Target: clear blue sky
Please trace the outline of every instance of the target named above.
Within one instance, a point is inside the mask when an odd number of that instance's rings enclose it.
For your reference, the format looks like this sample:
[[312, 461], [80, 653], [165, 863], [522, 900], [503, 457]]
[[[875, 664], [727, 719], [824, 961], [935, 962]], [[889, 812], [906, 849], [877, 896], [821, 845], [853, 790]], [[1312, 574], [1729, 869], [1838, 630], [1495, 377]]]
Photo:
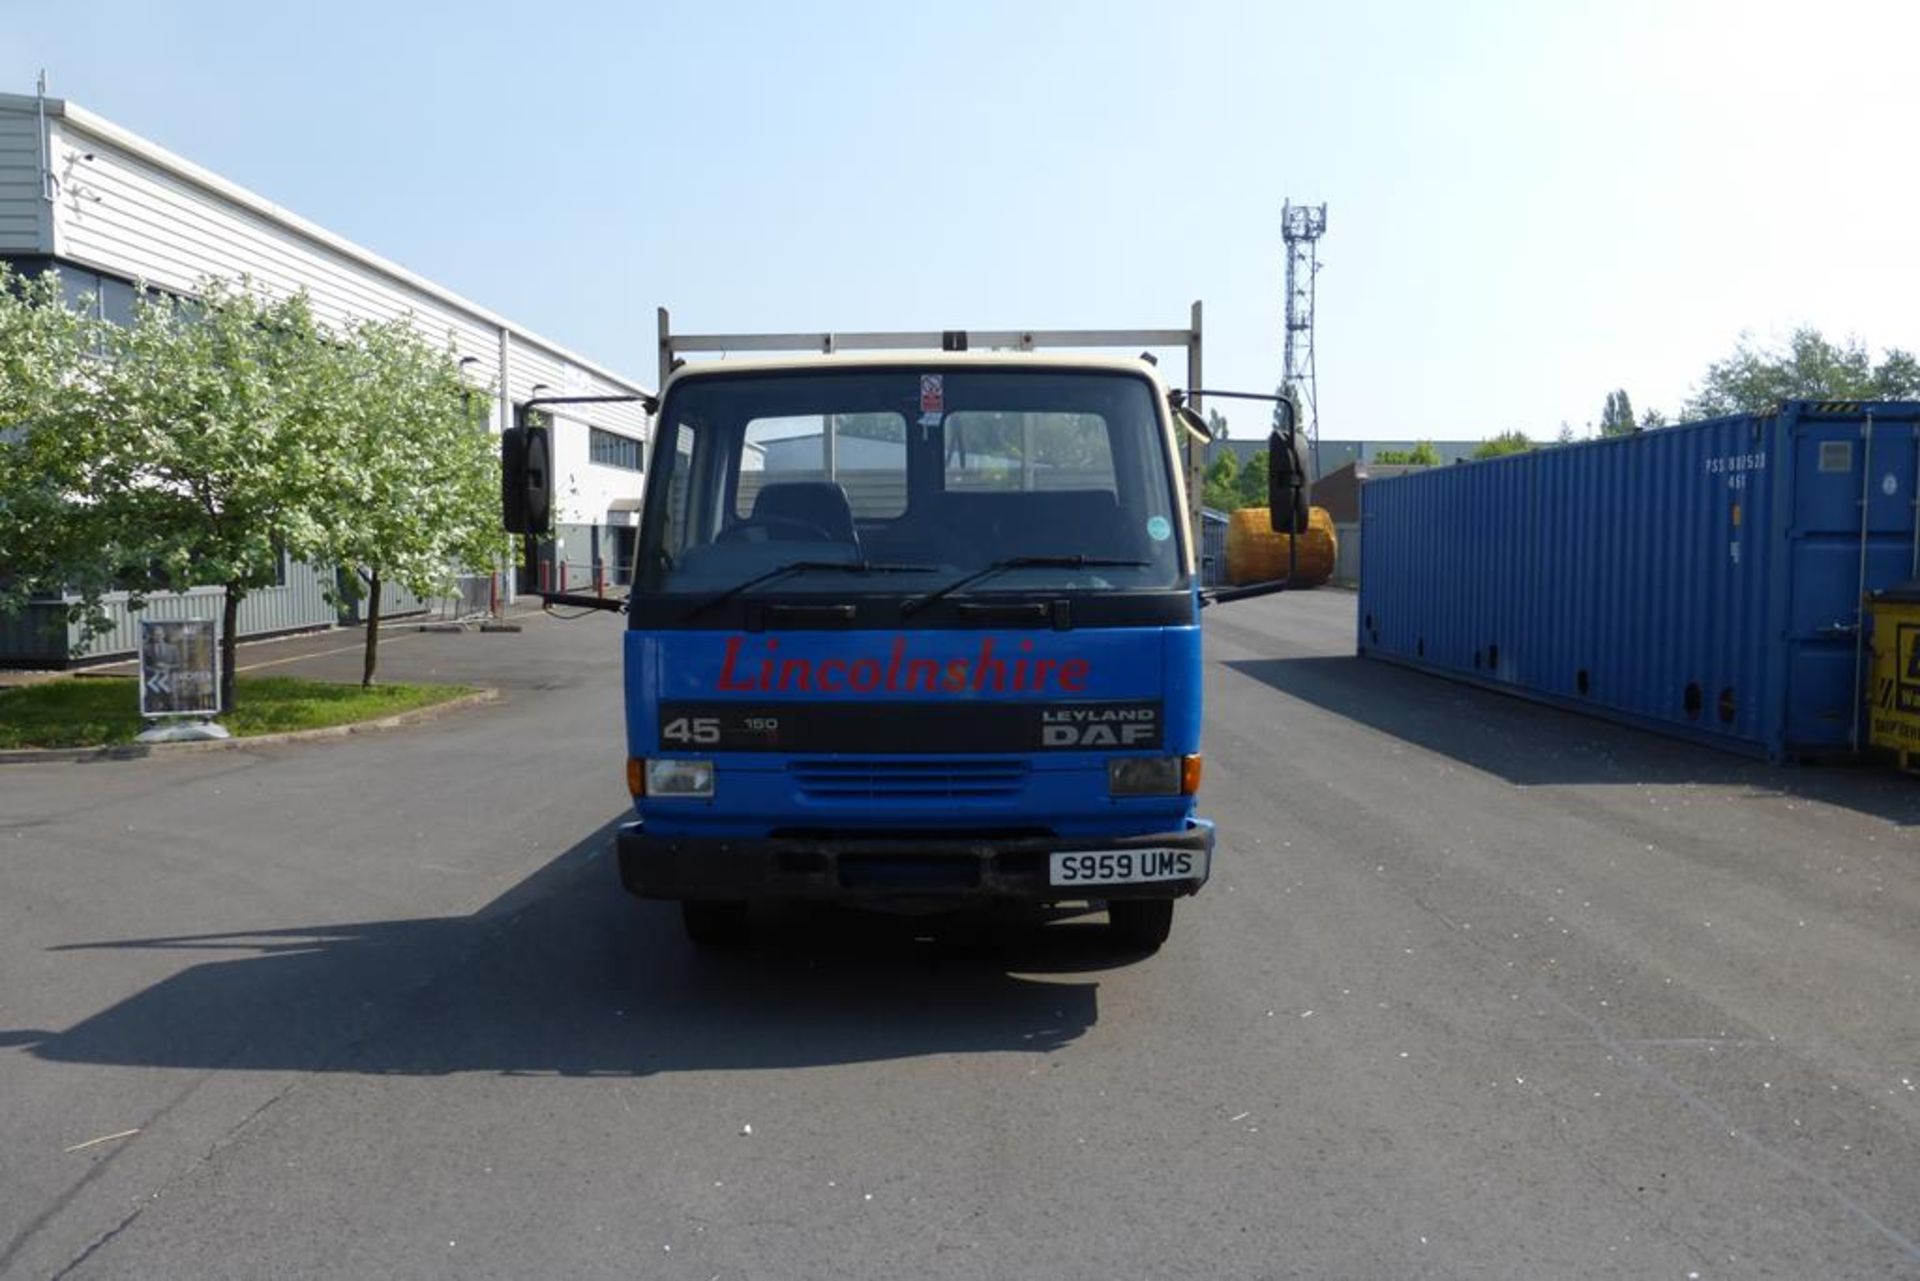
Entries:
[[[1538, 436], [1595, 419], [1610, 388], [1673, 412], [1703, 368], [1747, 330], [1769, 340], [1802, 323], [1880, 346], [1920, 347], [1920, 93], [1911, 68], [1920, 22], [1915, 0], [1440, 4], [1120, 3], [599, 3], [412, 5], [0, 0], [0, 89], [28, 92], [43, 65], [62, 95], [610, 366], [650, 379], [654, 306], [666, 304], [686, 330], [1180, 325], [1193, 298], [1207, 302], [1209, 384], [1265, 390], [1281, 373], [1283, 198], [1330, 205], [1318, 310], [1322, 431], [1328, 437], [1477, 437], [1516, 427]], [[1235, 436], [1264, 430], [1263, 410], [1234, 409]]]

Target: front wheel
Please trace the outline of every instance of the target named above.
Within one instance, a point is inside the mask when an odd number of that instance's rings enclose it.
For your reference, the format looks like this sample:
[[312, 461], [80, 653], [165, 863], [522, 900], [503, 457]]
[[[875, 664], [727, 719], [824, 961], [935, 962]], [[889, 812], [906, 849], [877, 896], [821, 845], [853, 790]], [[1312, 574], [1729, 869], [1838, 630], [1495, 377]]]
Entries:
[[683, 926], [690, 940], [699, 947], [714, 949], [738, 948], [748, 940], [748, 904], [743, 901], [682, 901]]
[[1108, 904], [1109, 927], [1112, 937], [1123, 946], [1144, 951], [1155, 951], [1169, 938], [1174, 908], [1174, 899], [1131, 899], [1111, 900]]

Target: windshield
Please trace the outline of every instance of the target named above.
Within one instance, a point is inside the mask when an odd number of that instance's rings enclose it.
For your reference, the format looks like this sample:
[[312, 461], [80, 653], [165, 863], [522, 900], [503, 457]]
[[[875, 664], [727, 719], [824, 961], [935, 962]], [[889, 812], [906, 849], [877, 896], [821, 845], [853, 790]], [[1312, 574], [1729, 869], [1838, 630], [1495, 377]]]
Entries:
[[[938, 591], [963, 576], [1000, 567], [956, 592], [995, 593], [1168, 589], [1186, 583], [1169, 462], [1151, 381], [1119, 371], [960, 369], [945, 367], [694, 377], [675, 386], [664, 405], [635, 577], [637, 594], [726, 592], [766, 576], [766, 594], [921, 595]], [[828, 561], [854, 568], [830, 573]]]

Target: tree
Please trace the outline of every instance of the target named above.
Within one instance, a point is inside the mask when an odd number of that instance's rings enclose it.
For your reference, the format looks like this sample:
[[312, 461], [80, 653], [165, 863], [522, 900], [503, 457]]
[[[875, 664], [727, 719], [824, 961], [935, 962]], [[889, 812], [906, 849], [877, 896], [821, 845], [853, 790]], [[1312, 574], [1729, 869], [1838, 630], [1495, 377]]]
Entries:
[[1876, 366], [1867, 348], [1854, 339], [1841, 346], [1829, 342], [1813, 327], [1795, 329], [1784, 349], [1770, 349], [1757, 345], [1748, 334], [1742, 336], [1730, 357], [1711, 363], [1694, 397], [1683, 407], [1686, 418], [1699, 419], [1743, 413], [1770, 413], [1780, 401], [1790, 399], [1910, 399], [1920, 395], [1920, 364], [1910, 352], [1889, 348]]
[[1633, 434], [1638, 428], [1631, 402], [1626, 391], [1622, 389], [1607, 394], [1600, 420], [1600, 436], [1611, 437]]
[[1268, 503], [1268, 453], [1264, 449], [1253, 454], [1240, 467], [1234, 482], [1234, 491], [1239, 500], [1235, 507], [1266, 507]]
[[1574, 443], [1576, 437], [1568, 421], [1562, 420], [1556, 438], [1556, 443], [1562, 445]]
[[336, 375], [327, 385], [328, 414], [321, 480], [313, 496], [312, 513], [318, 531], [312, 546], [318, 557], [340, 568], [343, 593], [367, 602], [362, 686], [375, 684], [383, 587], [394, 582], [423, 597], [446, 589], [456, 570], [488, 567], [502, 550], [498, 510], [499, 478], [497, 452], [485, 423], [472, 412], [472, 391], [463, 381], [454, 352], [428, 343], [407, 319], [357, 324], [337, 352]]
[[122, 572], [136, 608], [144, 593], [213, 583], [224, 587], [221, 708], [233, 707], [238, 608], [247, 594], [276, 583], [284, 556], [308, 556], [318, 543], [311, 501], [322, 480], [320, 428], [337, 406], [328, 394], [338, 350], [317, 325], [304, 294], [274, 299], [243, 281], [238, 287], [207, 279], [192, 304], [157, 295], [138, 301], [128, 326], [102, 326], [102, 350], [91, 403], [68, 444], [87, 467], [81, 521]]
[[32, 597], [79, 591], [83, 600], [77, 611], [92, 626], [105, 624], [96, 603], [111, 582], [109, 559], [90, 543], [99, 526], [80, 497], [89, 491], [86, 459], [72, 444], [82, 436], [98, 364], [101, 323], [90, 309], [69, 305], [53, 272], [23, 278], [0, 262], [0, 614], [18, 611]]
[[1237, 485], [1240, 468], [1237, 456], [1232, 449], [1222, 448], [1212, 463], [1208, 465], [1203, 477], [1202, 501], [1205, 506], [1222, 511], [1236, 511], [1241, 505]]
[[961, 458], [984, 458], [1021, 462], [1030, 451], [1035, 464], [1067, 470], [1103, 470], [1111, 466], [1110, 448], [1104, 422], [1095, 415], [1071, 412], [963, 411], [949, 414], [946, 420], [946, 447], [951, 455]]
[[1211, 436], [1215, 440], [1227, 440], [1230, 434], [1229, 423], [1225, 416], [1210, 407], [1207, 412], [1207, 420]]
[[149, 593], [216, 584], [224, 588], [221, 707], [232, 709], [239, 607], [247, 595], [277, 582], [287, 559], [328, 560], [350, 571], [347, 594], [372, 589], [364, 683], [374, 678], [380, 586], [397, 581], [424, 595], [443, 582], [454, 565], [485, 566], [498, 550], [497, 465], [489, 433], [474, 416], [454, 358], [421, 340], [407, 321], [362, 324], [343, 336], [322, 330], [303, 295], [275, 299], [249, 285], [202, 281], [192, 303], [153, 294], [137, 302], [129, 325], [110, 325], [66, 304], [52, 275], [24, 281], [0, 268], [0, 609], [15, 608], [35, 594], [71, 593], [90, 629], [105, 622], [98, 603], [108, 590], [125, 589], [135, 610]]
[[1652, 406], [1642, 411], [1639, 422], [1640, 430], [1651, 430], [1667, 426], [1667, 419], [1663, 412]]
[[1413, 448], [1405, 450], [1377, 450], [1372, 461], [1386, 465], [1437, 466], [1442, 462], [1438, 451], [1430, 441], [1418, 441]]
[[1535, 448], [1534, 444], [1524, 432], [1515, 430], [1502, 433], [1482, 442], [1472, 453], [1471, 457], [1475, 459], [1486, 459], [1527, 452]]
[[[1292, 384], [1283, 382], [1276, 389], [1277, 394], [1288, 399], [1295, 408], [1297, 417], [1300, 407], [1300, 403], [1297, 390]], [[1284, 437], [1286, 424], [1282, 414], [1280, 404], [1276, 402], [1271, 417], [1272, 430], [1281, 432]]]
[[1909, 400], [1920, 396], [1920, 362], [1913, 354], [1901, 349], [1888, 349], [1873, 376], [1875, 400]]

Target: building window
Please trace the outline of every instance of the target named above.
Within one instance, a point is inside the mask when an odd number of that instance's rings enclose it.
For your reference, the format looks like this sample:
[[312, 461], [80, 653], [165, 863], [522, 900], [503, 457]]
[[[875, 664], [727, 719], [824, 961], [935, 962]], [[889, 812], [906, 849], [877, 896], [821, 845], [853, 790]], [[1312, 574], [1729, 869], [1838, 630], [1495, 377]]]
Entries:
[[752, 419], [744, 429], [734, 514], [739, 519], [749, 518], [762, 487], [783, 483], [832, 481], [845, 492], [855, 518], [861, 521], [891, 520], [905, 514], [908, 496], [906, 419], [896, 412]]
[[[70, 307], [82, 308], [90, 314], [124, 328], [133, 324], [137, 302], [143, 292], [126, 280], [89, 271], [64, 262], [56, 262], [50, 266], [61, 282], [64, 297]], [[149, 297], [159, 297], [160, 291], [149, 288], [145, 291]]]
[[641, 470], [641, 444], [639, 440], [595, 427], [590, 429], [590, 461], [595, 464], [635, 471]]

